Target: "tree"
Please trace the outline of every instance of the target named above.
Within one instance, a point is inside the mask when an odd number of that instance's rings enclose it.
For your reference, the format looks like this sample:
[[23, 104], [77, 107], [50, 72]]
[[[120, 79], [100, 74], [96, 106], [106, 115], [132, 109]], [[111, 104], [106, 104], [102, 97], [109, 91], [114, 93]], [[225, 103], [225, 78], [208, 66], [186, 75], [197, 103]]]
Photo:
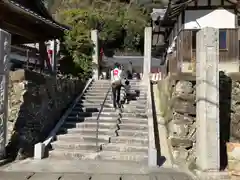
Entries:
[[[146, 11], [144, 7], [139, 6], [134, 0], [126, 2], [122, 0], [70, 0], [68, 1], [62, 1], [57, 12], [61, 12], [66, 11], [71, 11], [75, 9], [84, 9], [85, 13], [87, 14], [93, 14], [95, 22], [92, 22], [91, 18], [87, 19], [89, 20], [90, 28], [96, 28], [100, 31], [100, 36], [103, 46], [111, 47], [114, 49], [118, 49], [122, 50], [125, 49], [129, 49], [135, 51], [139, 51], [142, 41], [144, 33], [144, 27], [149, 25], [150, 19], [150, 13]], [[91, 15], [88, 17], [92, 17]]]
[[70, 0], [66, 1], [62, 0], [63, 1], [55, 1], [58, 5], [58, 10], [55, 3], [51, 4], [55, 9], [50, 7], [52, 12], [58, 20], [70, 26], [72, 30], [66, 33], [65, 40], [65, 44], [68, 51], [73, 58], [76, 65], [83, 76], [87, 76], [91, 74], [91, 55], [93, 51], [93, 45], [91, 41], [90, 34], [90, 29], [96, 29], [99, 31], [101, 48], [103, 47], [105, 55], [111, 56], [115, 50], [141, 51], [143, 52], [143, 45], [144, 27], [149, 25], [150, 13], [146, 11], [146, 9], [131, 1], [126, 3], [125, 1], [121, 0]]

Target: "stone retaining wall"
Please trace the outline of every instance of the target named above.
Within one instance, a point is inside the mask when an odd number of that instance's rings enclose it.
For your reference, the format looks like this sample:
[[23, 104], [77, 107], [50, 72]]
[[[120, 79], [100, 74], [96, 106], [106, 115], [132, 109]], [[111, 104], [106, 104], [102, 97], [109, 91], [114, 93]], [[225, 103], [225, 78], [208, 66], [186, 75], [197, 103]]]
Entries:
[[[196, 109], [195, 98], [196, 100], [195, 76], [193, 76], [189, 73], [182, 73], [169, 76], [163, 80], [160, 81], [158, 85], [159, 89], [160, 108], [161, 114], [164, 118], [166, 126], [168, 129], [168, 138], [175, 164], [186, 165], [190, 168], [195, 168], [195, 162], [196, 158], [195, 154], [196, 134]], [[219, 78], [219, 99], [220, 109], [219, 113], [220, 119], [220, 161], [221, 169], [228, 168], [229, 171], [234, 172], [240, 172], [240, 73], [232, 73], [227, 75], [220, 71]]]
[[196, 93], [195, 88], [195, 77], [190, 74], [184, 74], [180, 75], [174, 75], [170, 76], [163, 80], [159, 82], [160, 102], [160, 109], [161, 113], [164, 118], [168, 131], [168, 138], [173, 157], [174, 162], [179, 165], [191, 165], [195, 163], [195, 159], [196, 127], [195, 123], [196, 119], [196, 115], [195, 96]]
[[226, 132], [229, 128], [228, 134], [224, 135], [226, 136], [228, 135], [229, 140], [227, 144], [227, 145], [228, 167], [229, 171], [235, 175], [240, 175], [240, 73], [233, 73], [229, 75], [229, 79], [231, 87], [230, 91], [231, 95], [228, 101], [229, 103], [230, 108], [229, 113], [228, 111], [229, 116], [227, 119], [228, 123], [227, 127], [225, 124], [225, 128]]
[[30, 71], [18, 70], [20, 71], [10, 72], [9, 95], [9, 106], [8, 129], [8, 137], [9, 143], [7, 147], [7, 152], [9, 156], [22, 158], [27, 156], [31, 156], [33, 152], [33, 145], [36, 143], [45, 139], [64, 111], [76, 96], [83, 90], [85, 83], [76, 79], [58, 76], [57, 78]]

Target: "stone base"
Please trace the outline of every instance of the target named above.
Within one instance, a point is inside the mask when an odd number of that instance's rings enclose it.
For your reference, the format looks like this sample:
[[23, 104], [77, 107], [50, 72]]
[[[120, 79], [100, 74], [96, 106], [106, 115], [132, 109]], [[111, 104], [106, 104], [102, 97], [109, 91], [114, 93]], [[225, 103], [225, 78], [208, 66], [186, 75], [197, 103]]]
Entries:
[[163, 117], [161, 115], [157, 114], [157, 120], [158, 124], [162, 125], [166, 125], [167, 123]]
[[230, 180], [231, 178], [229, 172], [225, 171], [213, 171], [209, 172], [211, 171], [208, 172], [196, 171], [197, 177], [198, 175], [199, 180]]
[[45, 145], [42, 143], [37, 143], [39, 144], [35, 144], [34, 151], [34, 159], [39, 160], [43, 159], [44, 158], [45, 150]]

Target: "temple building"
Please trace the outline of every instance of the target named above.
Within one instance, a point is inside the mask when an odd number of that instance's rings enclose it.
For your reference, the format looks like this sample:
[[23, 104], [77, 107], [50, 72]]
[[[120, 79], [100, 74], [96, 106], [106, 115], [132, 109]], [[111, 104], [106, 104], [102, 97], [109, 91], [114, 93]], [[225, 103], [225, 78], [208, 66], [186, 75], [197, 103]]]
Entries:
[[[0, 15], [1, 19], [0, 28], [8, 32], [12, 35], [11, 40], [11, 45], [12, 45], [10, 57], [14, 62], [14, 63], [22, 61], [29, 60], [32, 62], [39, 61], [36, 63], [41, 64], [40, 59], [45, 60], [47, 56], [45, 53], [47, 53], [47, 47], [44, 47], [42, 52], [39, 51], [39, 45], [45, 46], [45, 42], [52, 40], [58, 39], [64, 35], [64, 31], [69, 29], [68, 27], [57, 22], [56, 22], [48, 12], [42, 0], [0, 0]], [[41, 59], [40, 54], [43, 54]]]
[[178, 72], [190, 72], [193, 70], [194, 62], [196, 59], [196, 34], [199, 29], [206, 27], [213, 27], [219, 29], [219, 62], [220, 60], [219, 69], [228, 72], [239, 72], [239, 28], [238, 30], [239, 20], [238, 16], [239, 12], [237, 0], [170, 0], [163, 16], [160, 17], [154, 22], [158, 24], [159, 33], [163, 38], [165, 43], [164, 44], [161, 52], [165, 57], [165, 68], [167, 71]]

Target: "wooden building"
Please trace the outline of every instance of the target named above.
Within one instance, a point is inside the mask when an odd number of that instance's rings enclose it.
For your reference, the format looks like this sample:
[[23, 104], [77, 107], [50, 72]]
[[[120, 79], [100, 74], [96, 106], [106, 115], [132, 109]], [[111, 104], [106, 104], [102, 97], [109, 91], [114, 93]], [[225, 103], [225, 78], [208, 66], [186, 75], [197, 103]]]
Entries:
[[68, 28], [54, 21], [52, 17], [48, 13], [42, 1], [43, 0], [0, 0], [0, 17], [1, 19], [0, 28], [5, 30], [12, 34], [12, 44], [37, 43], [35, 42], [45, 41], [51, 39], [55, 39], [63, 35], [64, 30], [67, 30]]
[[168, 70], [172, 72], [180, 71], [183, 72], [191, 72], [194, 68], [194, 63], [196, 59], [196, 32], [200, 29], [206, 27], [213, 27], [219, 29], [219, 52], [220, 60], [219, 69], [228, 72], [239, 72], [239, 55], [238, 14], [239, 13], [237, 0], [170, 0], [164, 16], [160, 21], [160, 25], [164, 30], [164, 38], [168, 48], [161, 53], [166, 53], [166, 58], [165, 65]]
[[[0, 28], [12, 34], [11, 46], [12, 45], [10, 57], [12, 65], [21, 65], [30, 63], [34, 63], [40, 66], [41, 69], [44, 69], [45, 64], [47, 63], [50, 73], [52, 70], [49, 64], [48, 59], [47, 48], [45, 42], [49, 40], [58, 39], [64, 35], [64, 31], [69, 29], [68, 27], [60, 24], [56, 22], [48, 12], [44, 4], [44, 0], [0, 0], [0, 17], [1, 19]], [[22, 44], [38, 44], [38, 48], [31, 48]]]

